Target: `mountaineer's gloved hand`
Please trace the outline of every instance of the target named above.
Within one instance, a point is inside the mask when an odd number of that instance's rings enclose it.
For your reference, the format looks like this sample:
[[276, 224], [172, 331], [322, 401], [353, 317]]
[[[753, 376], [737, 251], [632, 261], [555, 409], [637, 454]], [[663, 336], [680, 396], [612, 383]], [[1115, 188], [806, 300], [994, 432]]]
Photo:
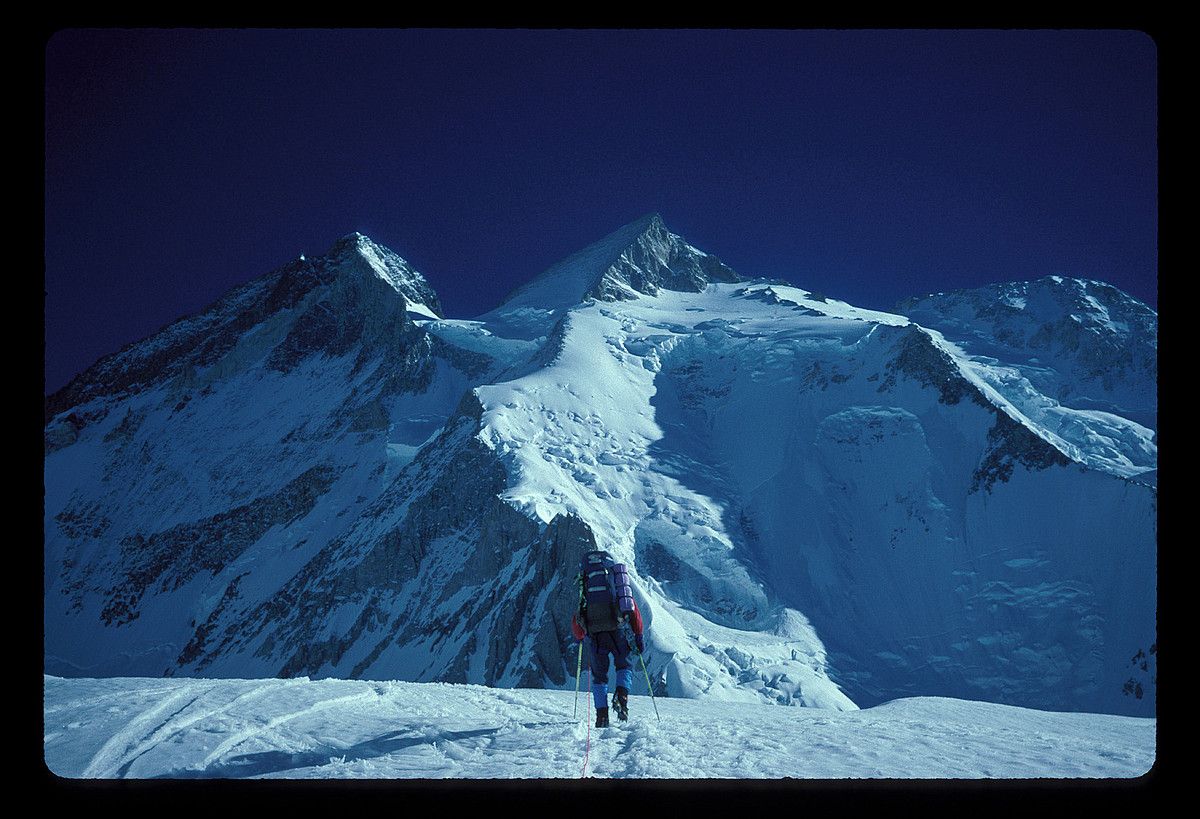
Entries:
[[643, 655], [644, 651], [644, 640], [642, 635], [638, 634], [639, 635], [635, 635], [635, 641], [638, 653]]

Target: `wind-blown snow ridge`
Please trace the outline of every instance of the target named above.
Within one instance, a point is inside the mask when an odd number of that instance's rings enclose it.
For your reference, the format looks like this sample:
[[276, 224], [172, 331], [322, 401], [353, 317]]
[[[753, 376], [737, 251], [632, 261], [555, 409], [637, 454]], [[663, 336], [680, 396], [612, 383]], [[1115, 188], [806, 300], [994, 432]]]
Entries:
[[905, 699], [845, 713], [659, 698], [659, 724], [648, 697], [634, 691], [630, 722], [591, 732], [587, 768], [583, 766], [588, 707], [581, 701], [576, 717], [570, 691], [504, 690], [477, 686], [329, 680], [242, 680], [66, 679], [45, 677], [44, 752], [48, 769], [66, 778], [188, 779], [193, 778], [301, 779], [568, 778], [738, 779], [985, 778], [1125, 778], [1142, 776], [1155, 764], [1155, 719], [1046, 712], [942, 698]]

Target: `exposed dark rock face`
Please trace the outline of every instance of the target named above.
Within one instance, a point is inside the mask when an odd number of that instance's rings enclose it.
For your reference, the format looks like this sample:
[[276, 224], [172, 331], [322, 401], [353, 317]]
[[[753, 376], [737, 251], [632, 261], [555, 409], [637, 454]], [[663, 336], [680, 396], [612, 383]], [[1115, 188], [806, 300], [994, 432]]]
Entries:
[[137, 618], [139, 600], [156, 582], [162, 592], [178, 589], [198, 572], [217, 573], [240, 555], [272, 526], [288, 524], [307, 514], [336, 478], [334, 470], [326, 466], [319, 466], [308, 470], [291, 481], [280, 491], [201, 521], [176, 527], [147, 536], [127, 535], [120, 543], [120, 565], [124, 573], [123, 581], [106, 592], [108, 601], [100, 616], [107, 625], [123, 625]]
[[934, 344], [928, 335], [915, 325], [909, 325], [894, 331], [899, 333], [900, 339], [896, 347], [896, 355], [886, 366], [887, 375], [878, 387], [878, 392], [886, 392], [894, 387], [897, 375], [901, 374], [916, 381], [925, 387], [933, 387], [939, 391], [940, 401], [945, 404], [954, 405], [967, 398], [982, 406], [990, 406], [975, 387], [963, 376], [951, 358]]
[[238, 598], [238, 592], [242, 579], [250, 573], [247, 571], [240, 574], [229, 583], [221, 599], [204, 623], [197, 627], [192, 637], [176, 660], [176, 665], [184, 666], [196, 660], [204, 651], [208, 637], [213, 632], [222, 616], [231, 603]]
[[84, 503], [82, 507], [70, 506], [54, 517], [64, 535], [73, 540], [91, 539], [96, 540], [104, 536], [113, 523], [103, 512], [99, 503], [94, 502]]
[[376, 276], [385, 281], [409, 303], [423, 304], [440, 317], [443, 312], [439, 298], [428, 282], [403, 259], [393, 252], [359, 233], [351, 233], [334, 244], [327, 255], [343, 260], [360, 275], [365, 278]]
[[742, 281], [740, 276], [714, 256], [698, 250], [667, 229], [659, 215], [651, 214], [628, 225], [550, 268], [538, 277], [513, 291], [495, 312], [502, 315], [515, 309], [528, 308], [558, 312], [590, 299], [608, 302], [626, 301], [644, 295], [656, 295], [661, 289], [700, 293], [709, 283]]
[[714, 256], [697, 252], [668, 230], [656, 213], [644, 221], [644, 228], [634, 241], [619, 256], [585, 295], [603, 301], [619, 301], [637, 297], [637, 293], [653, 295], [662, 289], [690, 292], [699, 292], [712, 282], [736, 282], [742, 280], [740, 276]]
[[964, 377], [950, 356], [938, 347], [928, 335], [915, 324], [897, 329], [901, 339], [895, 346], [896, 355], [885, 366], [886, 376], [877, 388], [880, 393], [894, 389], [898, 376], [905, 376], [928, 388], [937, 389], [940, 403], [953, 406], [966, 399], [990, 411], [996, 418], [988, 433], [988, 448], [973, 476], [971, 491], [990, 491], [996, 481], [1008, 482], [1017, 463], [1032, 471], [1073, 463], [1068, 456], [1001, 408], [988, 401], [977, 387]]
[[[747, 287], [738, 291], [737, 295], [750, 300], [763, 302], [768, 304], [790, 306], [792, 310], [803, 315], [819, 316], [826, 315], [818, 310], [798, 304], [794, 301], [783, 297], [773, 288], [768, 286], [764, 288], [753, 288]], [[783, 281], [758, 279], [755, 283], [771, 283], [791, 287], [789, 283]], [[818, 294], [809, 294], [811, 300], [824, 303], [828, 299]]]
[[100, 407], [87, 410], [73, 411], [61, 418], [57, 418], [47, 424], [44, 433], [44, 450], [46, 455], [50, 454], [73, 444], [78, 440], [79, 434], [84, 428], [91, 424], [101, 420], [108, 414], [107, 408]]
[[361, 334], [361, 327], [339, 328], [339, 322], [332, 306], [327, 301], [321, 301], [309, 307], [297, 321], [283, 342], [272, 351], [267, 361], [268, 367], [281, 373], [289, 372], [306, 357], [325, 350], [335, 354], [338, 349], [345, 349], [355, 336]]
[[1006, 482], [1011, 478], [1014, 466], [1020, 465], [1029, 470], [1041, 470], [1056, 466], [1068, 466], [1073, 462], [1059, 450], [1007, 414], [997, 409], [995, 413], [996, 421], [988, 432], [988, 451], [973, 476], [972, 491], [983, 489], [990, 492], [996, 481]]
[[[483, 675], [487, 684], [541, 685], [545, 677], [560, 683], [565, 681], [562, 646], [578, 591], [573, 584], [574, 570], [584, 552], [596, 544], [590, 528], [576, 517], [559, 516], [543, 529], [500, 499], [508, 479], [496, 456], [476, 437], [481, 413], [479, 402], [469, 392], [433, 446], [427, 447], [345, 535], [322, 550], [266, 602], [228, 621], [224, 632], [214, 633], [210, 622], [200, 627], [179, 663], [202, 671], [227, 652], [253, 649], [256, 656], [278, 664], [278, 675], [366, 674], [388, 649], [426, 641], [445, 652], [429, 672], [430, 678], [466, 681], [471, 655], [483, 651]], [[325, 615], [340, 608], [357, 612], [348, 628], [328, 634]], [[445, 651], [452, 633], [468, 637], [457, 651]], [[447, 557], [446, 549], [462, 550], [460, 555]], [[351, 654], [359, 658], [352, 666], [344, 665]], [[460, 589], [473, 590], [468, 596], [451, 594]]]

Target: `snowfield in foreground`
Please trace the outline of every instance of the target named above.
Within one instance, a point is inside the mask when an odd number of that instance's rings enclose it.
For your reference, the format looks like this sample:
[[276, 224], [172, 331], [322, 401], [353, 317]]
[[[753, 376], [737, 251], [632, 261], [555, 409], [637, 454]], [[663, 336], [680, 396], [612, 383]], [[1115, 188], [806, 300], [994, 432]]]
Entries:
[[573, 778], [588, 777], [690, 779], [727, 778], [1121, 778], [1142, 776], [1155, 764], [1156, 719], [1045, 711], [935, 697], [901, 699], [863, 710], [844, 711], [659, 698], [659, 723], [649, 696], [631, 696], [631, 721], [605, 729], [588, 729], [588, 698], [581, 692], [575, 719], [573, 691], [486, 688], [478, 685], [297, 679], [238, 680], [149, 678], [67, 679], [44, 677], [44, 756], [50, 771], [67, 778]]

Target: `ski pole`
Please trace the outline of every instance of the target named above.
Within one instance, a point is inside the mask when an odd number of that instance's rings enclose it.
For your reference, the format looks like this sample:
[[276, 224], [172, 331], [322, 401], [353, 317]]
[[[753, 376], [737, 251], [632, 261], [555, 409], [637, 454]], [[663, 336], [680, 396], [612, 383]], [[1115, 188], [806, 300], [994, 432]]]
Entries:
[[641, 652], [636, 649], [636, 640], [627, 621], [622, 622], [626, 636], [627, 641], [637, 654], [641, 663], [647, 684], [648, 689], [656, 715], [656, 719], [661, 723], [661, 718], [657, 709], [656, 701], [653, 692], [644, 658]]
[[644, 657], [641, 652], [637, 652], [643, 668], [644, 673], [647, 683], [648, 689], [656, 715], [657, 722], [661, 722], [661, 718], [658, 712], [656, 703], [645, 662]]
[[[590, 757], [590, 737], [591, 719], [590, 715], [591, 697], [589, 696], [587, 703], [586, 721], [587, 723], [587, 735], [584, 760], [580, 778], [585, 778], [588, 764]], [[589, 664], [589, 688], [592, 687], [591, 669]]]
[[[573, 719], [577, 718], [577, 711], [579, 687], [582, 660], [583, 646], [583, 640], [580, 639], [578, 652], [575, 697], [574, 710]], [[580, 591], [580, 598], [579, 609], [581, 612], [584, 602], [584, 591], [583, 576], [581, 572], [576, 578]]]
[[577, 711], [579, 687], [582, 661], [583, 645], [582, 639], [579, 643], [579, 648], [577, 662], [576, 687], [575, 690], [575, 706], [573, 718], [577, 718]]

